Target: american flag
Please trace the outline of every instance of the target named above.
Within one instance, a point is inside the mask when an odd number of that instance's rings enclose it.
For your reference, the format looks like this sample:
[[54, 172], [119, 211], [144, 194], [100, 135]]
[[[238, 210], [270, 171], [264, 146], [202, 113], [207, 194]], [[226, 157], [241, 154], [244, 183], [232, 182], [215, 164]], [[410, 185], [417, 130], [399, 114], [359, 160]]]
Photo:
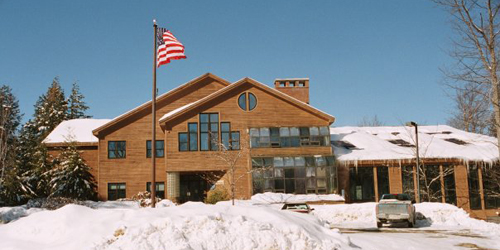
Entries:
[[161, 65], [170, 63], [170, 60], [181, 59], [185, 59], [186, 57], [184, 53], [184, 47], [170, 31], [164, 28], [158, 28], [157, 33], [157, 67], [161, 66]]

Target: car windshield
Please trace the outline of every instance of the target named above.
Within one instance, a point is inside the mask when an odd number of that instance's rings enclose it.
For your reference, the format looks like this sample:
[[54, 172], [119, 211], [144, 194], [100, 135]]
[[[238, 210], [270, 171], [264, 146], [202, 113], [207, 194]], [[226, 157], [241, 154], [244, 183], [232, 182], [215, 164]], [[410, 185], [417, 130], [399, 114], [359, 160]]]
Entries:
[[285, 204], [284, 208], [282, 209], [297, 210], [307, 210], [308, 208], [306, 204]]
[[411, 200], [409, 196], [406, 194], [384, 194], [382, 197], [382, 199], [395, 199], [401, 201], [409, 201]]

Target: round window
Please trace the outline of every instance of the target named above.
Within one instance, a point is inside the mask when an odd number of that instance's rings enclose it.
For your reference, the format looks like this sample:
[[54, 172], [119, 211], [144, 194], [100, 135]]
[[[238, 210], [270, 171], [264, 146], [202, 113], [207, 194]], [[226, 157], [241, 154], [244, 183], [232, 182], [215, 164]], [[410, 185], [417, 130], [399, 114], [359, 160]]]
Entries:
[[249, 92], [243, 92], [238, 98], [238, 105], [242, 110], [247, 111], [251, 111], [255, 109], [257, 105], [257, 99], [255, 95]]

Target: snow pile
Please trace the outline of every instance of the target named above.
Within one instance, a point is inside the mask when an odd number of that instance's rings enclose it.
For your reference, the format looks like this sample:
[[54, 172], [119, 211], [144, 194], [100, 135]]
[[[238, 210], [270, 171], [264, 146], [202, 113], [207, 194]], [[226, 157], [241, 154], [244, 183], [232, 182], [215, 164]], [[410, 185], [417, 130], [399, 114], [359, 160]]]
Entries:
[[24, 217], [34, 213], [36, 212], [43, 211], [43, 209], [37, 208], [26, 208], [26, 206], [18, 206], [14, 207], [0, 207], [0, 224], [7, 223], [19, 219], [20, 217]]
[[487, 232], [491, 232], [500, 235], [500, 224], [491, 223], [481, 220], [471, 218], [469, 214], [464, 210], [453, 205], [444, 203], [422, 203], [415, 205], [416, 211], [422, 213], [431, 224], [431, 227], [465, 227], [472, 230], [479, 230]]
[[372, 203], [349, 204], [327, 205], [311, 205], [314, 209], [313, 214], [318, 218], [329, 223], [333, 226], [350, 227], [371, 227], [376, 226], [375, 209], [377, 203], [372, 202]]
[[326, 201], [324, 202], [333, 201], [344, 201], [344, 198], [342, 196], [335, 194], [331, 194], [319, 195], [315, 194], [299, 195], [280, 193], [265, 192], [267, 193], [258, 194], [251, 196], [251, 200], [256, 203], [265, 204], [281, 203], [290, 202], [317, 202]]
[[313, 216], [263, 207], [245, 207], [221, 205], [206, 205], [202, 203], [187, 203], [180, 206], [162, 208], [126, 209], [94, 209], [77, 205], [69, 205], [57, 210], [39, 212], [11, 223], [0, 226], [0, 249], [162, 249], [341, 249], [350, 249], [349, 239], [335, 230], [331, 230]]
[[[415, 158], [415, 140], [414, 128], [405, 126], [383, 126], [381, 127], [346, 127], [330, 128], [331, 138], [335, 154], [340, 162], [349, 163], [351, 162], [377, 160], [392, 160], [409, 161]], [[449, 126], [441, 125], [436, 126], [419, 126], [419, 141], [420, 157], [426, 158], [447, 159], [460, 159], [466, 161], [483, 161], [491, 163], [498, 160], [499, 156], [497, 142], [495, 138], [488, 136], [462, 131]]]
[[92, 130], [101, 126], [112, 120], [108, 119], [74, 119], [61, 122], [44, 140], [43, 143], [62, 143], [70, 141], [74, 141], [84, 143], [94, 143], [98, 142], [98, 138], [92, 134]]

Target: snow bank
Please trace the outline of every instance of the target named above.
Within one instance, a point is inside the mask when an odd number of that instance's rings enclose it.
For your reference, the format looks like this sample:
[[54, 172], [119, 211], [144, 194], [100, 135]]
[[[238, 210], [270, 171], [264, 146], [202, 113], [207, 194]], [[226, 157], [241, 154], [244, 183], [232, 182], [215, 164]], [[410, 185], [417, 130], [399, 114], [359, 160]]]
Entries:
[[431, 223], [431, 227], [462, 227], [467, 228], [473, 230], [477, 230], [494, 233], [500, 235], [500, 224], [491, 223], [481, 220], [471, 218], [469, 214], [464, 210], [453, 205], [444, 203], [422, 203], [415, 205], [416, 211], [422, 213], [427, 219]]
[[168, 249], [341, 249], [350, 249], [349, 239], [335, 230], [331, 230], [313, 216], [263, 207], [245, 207], [221, 205], [208, 205], [201, 203], [187, 203], [180, 206], [160, 208], [129, 209], [94, 209], [77, 205], [69, 205], [57, 210], [39, 212], [11, 223], [0, 226], [0, 249]]
[[329, 223], [333, 226], [350, 227], [371, 227], [376, 226], [375, 209], [376, 203], [372, 202], [372, 203], [349, 204], [327, 205], [311, 205], [314, 209], [313, 214], [318, 218]]
[[36, 212], [43, 211], [43, 209], [37, 208], [33, 208], [27, 209], [26, 206], [17, 206], [15, 207], [0, 207], [0, 224], [4, 223], [8, 223], [15, 220], [19, 219], [20, 217], [24, 217], [34, 213]]
[[274, 203], [297, 202], [308, 202], [329, 201], [344, 201], [344, 198], [339, 195], [335, 194], [331, 194], [319, 195], [315, 194], [299, 195], [279, 193], [265, 192], [267, 193], [257, 194], [252, 196], [251, 199], [253, 202], [258, 203], [270, 204]]

